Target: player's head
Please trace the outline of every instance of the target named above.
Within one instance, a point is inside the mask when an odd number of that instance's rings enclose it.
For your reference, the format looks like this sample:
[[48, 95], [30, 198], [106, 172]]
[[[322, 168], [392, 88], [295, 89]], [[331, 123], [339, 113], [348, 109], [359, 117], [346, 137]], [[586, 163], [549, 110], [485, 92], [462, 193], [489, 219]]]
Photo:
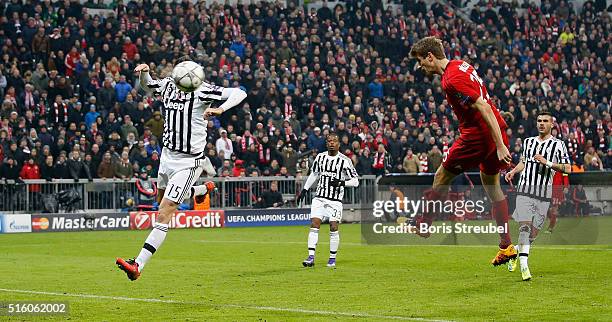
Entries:
[[337, 134], [332, 132], [333, 133], [328, 134], [326, 138], [326, 143], [328, 151], [332, 153], [337, 153], [339, 150], [339, 138]]
[[538, 113], [537, 120], [537, 125], [538, 133], [541, 135], [545, 136], [550, 134], [553, 126], [553, 117], [551, 113], [547, 111], [543, 111], [543, 112]]
[[438, 66], [438, 62], [446, 58], [443, 45], [441, 40], [437, 38], [432, 36], [433, 37], [427, 37], [420, 40], [414, 44], [410, 52], [410, 56], [418, 61], [418, 63], [423, 70], [429, 74], [432, 74], [439, 70]]

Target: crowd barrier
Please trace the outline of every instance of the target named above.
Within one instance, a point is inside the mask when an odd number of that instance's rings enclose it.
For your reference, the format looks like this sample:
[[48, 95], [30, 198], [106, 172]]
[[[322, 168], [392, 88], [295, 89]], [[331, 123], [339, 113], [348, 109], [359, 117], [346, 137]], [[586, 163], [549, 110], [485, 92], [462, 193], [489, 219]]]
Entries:
[[[7, 213], [72, 212], [82, 210], [88, 212], [114, 212], [120, 209], [128, 209], [133, 201], [135, 205], [142, 204], [143, 199], [136, 186], [136, 179], [129, 180], [113, 179], [95, 179], [91, 181], [83, 179], [77, 181], [69, 179], [57, 179], [52, 181], [38, 180], [25, 180], [21, 182], [9, 182], [0, 180], [0, 212]], [[278, 183], [278, 191], [282, 194], [284, 207], [296, 207], [295, 200], [296, 196], [303, 188], [305, 178], [298, 179], [294, 177], [248, 177], [244, 178], [229, 177], [225, 178], [200, 178], [199, 185], [205, 180], [213, 180], [217, 186], [217, 190], [211, 194], [210, 207], [216, 209], [240, 209], [256, 207], [257, 201], [270, 187], [273, 182]], [[367, 202], [372, 202], [376, 191], [376, 176], [362, 176], [360, 180], [360, 187], [346, 187], [343, 202], [349, 208], [358, 208], [360, 203]], [[306, 197], [306, 206], [311, 202], [313, 191]], [[54, 204], [56, 209], [50, 210]], [[66, 192], [75, 192], [70, 195]]]

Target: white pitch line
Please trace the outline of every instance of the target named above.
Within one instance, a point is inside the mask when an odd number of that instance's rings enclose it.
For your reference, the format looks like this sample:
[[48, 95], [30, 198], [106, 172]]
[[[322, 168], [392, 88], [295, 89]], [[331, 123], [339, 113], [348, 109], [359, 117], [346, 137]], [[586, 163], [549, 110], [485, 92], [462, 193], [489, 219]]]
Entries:
[[266, 306], [252, 306], [232, 304], [216, 304], [204, 302], [183, 301], [175, 300], [167, 300], [143, 298], [137, 298], [117, 296], [110, 296], [90, 294], [72, 293], [63, 293], [27, 290], [8, 289], [0, 288], [1, 292], [42, 295], [97, 299], [157, 303], [191, 305], [198, 305], [222, 308], [233, 308], [262, 311], [288, 312], [295, 313], [300, 313], [316, 315], [342, 316], [364, 318], [401, 320], [435, 322], [451, 322], [448, 320], [443, 320], [420, 318], [400, 316], [394, 316], [380, 315], [358, 312], [341, 312], [333, 311], [313, 310], [294, 308], [286, 308]]
[[[391, 244], [368, 244], [360, 243], [342, 242], [342, 245], [347, 246], [375, 246], [398, 247], [449, 247], [472, 248], [490, 248], [493, 246], [483, 245], [413, 245]], [[238, 240], [228, 240], [224, 241], [220, 240], [196, 240], [197, 242], [206, 243], [217, 243], [221, 244], [228, 243], [260, 244], [305, 244], [305, 242], [289, 241], [260, 241]], [[612, 248], [598, 248], [562, 247], [541, 245], [536, 248], [539, 250], [560, 250], [593, 251], [612, 251]], [[319, 242], [319, 244], [326, 244], [326, 242]]]

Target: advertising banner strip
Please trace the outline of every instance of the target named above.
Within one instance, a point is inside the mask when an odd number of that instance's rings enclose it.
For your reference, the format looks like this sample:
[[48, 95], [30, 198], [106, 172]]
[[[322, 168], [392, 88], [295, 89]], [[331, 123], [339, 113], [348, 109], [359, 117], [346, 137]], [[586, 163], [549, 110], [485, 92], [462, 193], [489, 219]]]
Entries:
[[[225, 226], [224, 210], [207, 210], [205, 211], [179, 211], [173, 214], [170, 223], [170, 229], [195, 228], [221, 228]], [[152, 229], [153, 226], [158, 215], [158, 211], [137, 211], [129, 213], [129, 229], [136, 230], [141, 230]]]
[[0, 215], [0, 232], [5, 233], [28, 233], [32, 231], [31, 220], [31, 214], [6, 214], [4, 215]]
[[225, 227], [240, 227], [263, 226], [279, 226], [302, 225], [306, 225], [310, 223], [310, 208], [278, 208], [275, 209], [229, 210], [225, 211]]
[[87, 214], [72, 213], [70, 214], [44, 214], [31, 216], [31, 224], [32, 232], [51, 232], [74, 231], [116, 230], [128, 230], [130, 227], [130, 218], [128, 213]]

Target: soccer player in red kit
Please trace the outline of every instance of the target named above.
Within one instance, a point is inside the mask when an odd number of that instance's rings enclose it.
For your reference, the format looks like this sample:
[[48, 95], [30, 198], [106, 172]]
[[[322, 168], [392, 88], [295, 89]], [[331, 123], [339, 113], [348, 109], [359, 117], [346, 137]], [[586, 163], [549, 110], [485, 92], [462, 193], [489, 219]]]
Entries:
[[560, 172], [556, 172], [553, 178], [553, 184], [552, 197], [551, 204], [548, 211], [548, 216], [550, 221], [548, 229], [544, 233], [551, 233], [556, 225], [559, 206], [563, 203], [565, 198], [564, 193], [564, 188], [569, 187], [569, 178], [568, 174]]
[[[505, 133], [507, 125], [490, 99], [483, 81], [471, 65], [461, 60], [448, 60], [445, 55], [442, 41], [434, 37], [426, 37], [416, 42], [410, 52], [410, 56], [418, 61], [419, 67], [429, 74], [441, 74], [441, 85], [451, 106], [459, 121], [460, 136], [451, 147], [448, 155], [436, 172], [432, 188], [424, 193], [424, 199], [435, 200], [442, 198], [448, 191], [448, 187], [454, 177], [471, 168], [479, 167], [483, 186], [492, 203], [492, 214], [498, 226], [508, 227], [508, 204], [500, 185], [500, 171], [508, 167], [511, 161], [511, 156], [507, 146], [508, 140]], [[512, 244], [508, 228], [500, 236], [499, 251], [491, 263], [497, 266], [517, 257], [517, 252]], [[430, 225], [433, 219], [431, 214], [427, 213], [416, 220], [419, 226], [423, 224]], [[417, 234], [427, 238], [429, 233], [421, 233], [417, 228]]]

